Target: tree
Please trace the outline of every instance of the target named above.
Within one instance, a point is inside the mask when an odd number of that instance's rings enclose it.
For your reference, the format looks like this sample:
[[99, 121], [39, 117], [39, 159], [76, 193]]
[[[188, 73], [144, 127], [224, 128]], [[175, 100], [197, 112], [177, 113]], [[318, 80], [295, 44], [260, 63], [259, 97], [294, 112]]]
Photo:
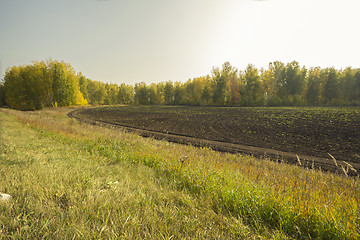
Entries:
[[352, 104], [356, 103], [357, 97], [356, 75], [356, 71], [350, 67], [347, 68], [341, 72], [339, 82], [340, 80], [341, 85], [340, 89], [341, 89], [340, 95], [341, 101], [342, 102], [346, 104]]
[[24, 97], [25, 103], [27, 106], [25, 110], [38, 110], [43, 108], [44, 106], [44, 102], [42, 98], [43, 95], [44, 97], [44, 92], [43, 94], [44, 89], [42, 86], [43, 79], [42, 75], [42, 71], [34, 65], [29, 65], [21, 68], [20, 75], [21, 80], [22, 78], [22, 83], [24, 91], [23, 93]]
[[332, 68], [328, 68], [324, 70], [325, 72], [325, 76], [324, 95], [324, 99], [326, 104], [336, 104], [339, 97], [339, 90], [338, 73], [336, 69]]
[[323, 83], [321, 75], [321, 70], [318, 66], [317, 68], [311, 68], [308, 72], [307, 78], [308, 80], [308, 88], [306, 94], [306, 99], [308, 104], [311, 105], [317, 105], [323, 103]]
[[158, 89], [156, 84], [154, 83], [152, 84], [147, 88], [148, 94], [149, 103], [147, 103], [152, 105], [155, 104], [159, 104], [161, 100], [160, 100], [162, 95], [158, 94]]
[[272, 96], [269, 99], [268, 104], [277, 106], [283, 104], [283, 100], [286, 96], [285, 75], [285, 67], [284, 63], [277, 61], [269, 63], [269, 70], [272, 72], [273, 76], [273, 81], [272, 88], [270, 91]]
[[174, 90], [173, 83], [171, 81], [167, 81], [169, 82], [166, 82], [164, 89], [164, 100], [165, 104], [170, 105], [168, 104], [173, 104], [174, 100]]
[[148, 88], [144, 82], [139, 83], [135, 84], [135, 89], [134, 87], [135, 93], [135, 103], [138, 104], [146, 105], [150, 104], [150, 94]]
[[181, 83], [177, 82], [173, 85], [175, 85], [174, 90], [174, 104], [176, 105], [180, 105], [184, 104], [183, 96], [184, 96], [185, 91], [184, 87]]
[[0, 86], [0, 105], [22, 110], [36, 110], [48, 106], [62, 106], [92, 104], [135, 104], [216, 105], [244, 105], [248, 106], [275, 105], [300, 105], [307, 104], [311, 105], [326, 104], [360, 104], [360, 69], [347, 68], [339, 71], [334, 68], [312, 68], [308, 71], [305, 67], [300, 68], [299, 63], [295, 61], [285, 64], [278, 61], [270, 63], [268, 69], [259, 70], [253, 65], [249, 64], [245, 70], [240, 72], [228, 62], [223, 63], [222, 68], [213, 68], [211, 75], [190, 79], [185, 83], [169, 81], [147, 85], [143, 82], [132, 86], [124, 84], [107, 84], [88, 79], [80, 73], [76, 74], [73, 68], [67, 63], [50, 60], [39, 62], [35, 61], [30, 65], [14, 67], [8, 69]]
[[200, 105], [202, 93], [207, 81], [207, 77], [197, 77], [199, 78], [190, 79], [184, 84], [184, 88], [183, 99], [184, 103], [188, 105]]
[[303, 100], [303, 95], [305, 84], [306, 68], [300, 69], [299, 63], [295, 61], [287, 64], [282, 70], [281, 74], [283, 78], [279, 80], [278, 91], [278, 95], [281, 99], [283, 104], [287, 105], [291, 105], [295, 104], [298, 105], [302, 104]]
[[118, 85], [114, 84], [105, 84], [105, 88], [106, 92], [105, 91], [104, 104], [106, 105], [110, 105], [117, 104], [118, 102]]
[[133, 87], [123, 83], [119, 86], [119, 90], [117, 98], [118, 98], [118, 103], [123, 104], [129, 104], [133, 103], [133, 99], [134, 95], [133, 91]]
[[25, 110], [26, 108], [25, 102], [26, 100], [24, 94], [25, 90], [24, 88], [22, 79], [20, 75], [20, 67], [15, 66], [6, 71], [4, 79], [4, 83], [5, 97], [6, 103], [12, 108], [21, 110]]
[[161, 83], [156, 84], [157, 101], [157, 104], [163, 104], [165, 103], [164, 96], [165, 83], [163, 82], [159, 82]]
[[355, 75], [355, 86], [356, 96], [355, 103], [358, 105], [360, 105], [360, 69], [357, 69]]
[[6, 72], [4, 80], [5, 99], [8, 105], [12, 108], [20, 110], [36, 110], [40, 109], [44, 107], [44, 103], [42, 99], [43, 95], [41, 91], [43, 89], [41, 85], [42, 73], [34, 66], [27, 66], [13, 67], [8, 71]]
[[243, 103], [248, 106], [260, 106], [264, 104], [264, 89], [257, 69], [254, 65], [250, 64], [247, 67], [243, 76], [244, 80], [244, 88], [243, 99]]
[[88, 102], [89, 102], [89, 98], [87, 90], [88, 82], [88, 81], [85, 76], [83, 76], [81, 72], [78, 75], [79, 87], [80, 91], [82, 94], [84, 99]]
[[202, 93], [200, 100], [200, 104], [203, 105], [208, 105], [210, 101], [211, 97], [209, 88], [207, 87], [209, 86], [205, 86]]
[[4, 107], [6, 106], [5, 91], [5, 87], [3, 83], [0, 83], [0, 107]]
[[54, 64], [53, 75], [53, 79], [52, 86], [54, 97], [54, 104], [57, 106], [61, 106], [82, 105], [87, 104], [86, 100], [83, 97], [80, 91], [79, 82], [74, 70], [70, 65], [63, 62], [57, 62]]
[[264, 91], [264, 95], [265, 105], [268, 105], [270, 99], [272, 99], [275, 95], [275, 86], [274, 81], [275, 77], [274, 76], [274, 72], [270, 69], [266, 69], [268, 70], [261, 69], [260, 77], [263, 84]]
[[231, 80], [235, 80], [236, 82], [237, 69], [231, 66], [229, 62], [225, 62], [222, 66], [222, 70], [220, 72], [219, 68], [213, 68], [212, 73], [212, 93], [213, 91], [212, 99], [214, 104], [222, 105], [229, 104], [230, 100], [230, 84], [228, 84]]
[[238, 76], [234, 75], [232, 75], [229, 79], [227, 85], [227, 91], [229, 96], [228, 101], [228, 105], [239, 105], [241, 100], [240, 89], [240, 80]]
[[284, 80], [287, 90], [288, 94], [293, 96], [294, 95], [299, 94], [302, 92], [304, 85], [304, 80], [303, 76], [300, 71], [300, 67], [298, 62], [294, 61], [292, 62], [287, 64], [285, 68], [285, 82]]
[[47, 62], [41, 61], [42, 62], [33, 61], [31, 65], [13, 67], [6, 72], [4, 80], [4, 86], [5, 100], [10, 107], [21, 110], [37, 110], [49, 106], [53, 106], [58, 103], [62, 106], [88, 104], [80, 91], [78, 79], [70, 65], [68, 64], [48, 60]]
[[88, 80], [87, 89], [88, 95], [90, 102], [90, 104], [94, 105], [101, 104], [99, 105], [104, 104], [104, 101], [106, 94], [105, 84], [99, 82]]

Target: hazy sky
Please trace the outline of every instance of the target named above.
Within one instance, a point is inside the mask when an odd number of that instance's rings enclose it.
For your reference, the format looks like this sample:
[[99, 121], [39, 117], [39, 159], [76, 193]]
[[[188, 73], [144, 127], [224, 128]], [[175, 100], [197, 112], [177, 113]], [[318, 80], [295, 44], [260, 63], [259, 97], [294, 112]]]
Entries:
[[2, 78], [7, 67], [18, 65], [31, 64], [31, 60], [63, 60], [71, 64], [77, 71], [94, 80], [106, 82], [132, 84], [138, 82], [185, 81], [191, 78], [210, 74], [213, 66], [220, 67], [226, 61], [243, 71], [250, 62], [259, 68], [267, 67], [269, 62], [278, 60], [285, 63], [295, 60], [307, 67], [334, 67], [339, 69], [349, 66], [356, 68], [360, 67], [360, 0], [183, 0], [14, 0], [0, 0], [0, 73]]

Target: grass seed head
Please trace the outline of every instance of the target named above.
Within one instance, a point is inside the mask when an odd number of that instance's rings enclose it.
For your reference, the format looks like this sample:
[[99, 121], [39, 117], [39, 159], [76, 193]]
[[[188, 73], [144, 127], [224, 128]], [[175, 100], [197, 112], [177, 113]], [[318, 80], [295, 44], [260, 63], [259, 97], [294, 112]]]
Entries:
[[328, 154], [333, 160], [336, 166], [337, 168], [338, 166], [337, 161], [336, 161], [335, 157], [333, 157], [329, 152]]
[[297, 159], [298, 162], [300, 166], [302, 165], [300, 159], [298, 155], [296, 155]]
[[350, 164], [345, 161], [342, 161], [343, 163], [347, 165], [348, 168], [357, 173], [357, 170]]

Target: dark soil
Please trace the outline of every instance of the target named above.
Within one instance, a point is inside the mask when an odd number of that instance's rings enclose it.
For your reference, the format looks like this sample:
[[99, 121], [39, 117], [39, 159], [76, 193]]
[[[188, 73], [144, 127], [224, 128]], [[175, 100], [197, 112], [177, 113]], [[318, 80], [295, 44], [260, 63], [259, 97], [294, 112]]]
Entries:
[[[251, 153], [255, 155], [276, 155], [285, 159], [291, 159], [290, 162], [297, 163], [296, 155], [309, 164], [329, 170], [336, 170], [334, 163], [329, 154], [335, 157], [339, 163], [347, 162], [360, 170], [360, 108], [356, 107], [346, 108], [258, 108], [216, 107], [151, 106], [112, 106], [78, 110], [70, 115], [80, 119], [99, 123], [116, 125], [144, 131], [142, 135], [151, 135], [177, 142], [186, 142], [196, 145], [204, 145], [223, 151]], [[229, 148], [235, 148], [239, 146], [237, 151]], [[289, 154], [293, 157], [285, 157]], [[347, 167], [346, 163], [342, 164]]]

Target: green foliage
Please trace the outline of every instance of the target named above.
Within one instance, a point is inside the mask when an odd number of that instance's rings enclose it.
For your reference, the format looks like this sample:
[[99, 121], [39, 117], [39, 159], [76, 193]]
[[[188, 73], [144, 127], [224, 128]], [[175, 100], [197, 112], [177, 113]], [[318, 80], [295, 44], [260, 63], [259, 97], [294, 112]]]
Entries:
[[349, 67], [348, 67], [340, 73], [341, 93], [341, 101], [339, 102], [344, 102], [347, 104], [354, 104], [359, 103], [360, 97], [359, 93], [358, 95], [359, 90], [359, 86], [356, 85], [360, 82], [357, 82], [356, 74], [360, 72], [359, 71], [355, 71]]
[[150, 94], [149, 90], [147, 86], [144, 82], [137, 84], [136, 83], [134, 88], [135, 94], [134, 99], [135, 97], [135, 103], [137, 104], [148, 105], [150, 102]]
[[174, 104], [176, 105], [180, 105], [184, 104], [184, 100], [182, 99], [184, 99], [185, 91], [184, 85], [179, 83], [176, 83], [174, 89]]
[[80, 73], [78, 74], [79, 84], [80, 92], [81, 92], [85, 100], [88, 101], [90, 100], [88, 94], [87, 90], [88, 82], [88, 81], [85, 76], [84, 76]]
[[53, 82], [52, 84], [54, 96], [54, 101], [56, 105], [61, 107], [64, 106], [70, 106], [76, 104], [76, 94], [78, 90], [79, 92], [77, 79], [75, 73], [72, 68], [68, 65], [62, 62], [54, 63], [53, 72]]
[[32, 65], [13, 67], [6, 72], [4, 80], [4, 92], [6, 104], [15, 109], [24, 110], [38, 110], [48, 106], [60, 106], [81, 105], [86, 104], [79, 87], [79, 78], [69, 64], [49, 60], [47, 63], [34, 61]]
[[106, 84], [95, 81], [90, 80], [88, 81], [87, 90], [90, 101], [90, 104], [95, 105], [100, 104], [104, 104], [104, 100], [106, 92], [105, 85]]
[[324, 70], [325, 74], [324, 75], [326, 80], [324, 87], [324, 93], [325, 103], [328, 104], [335, 104], [339, 101], [338, 100], [340, 93], [339, 85], [338, 72], [333, 68], [328, 68]]
[[123, 83], [119, 86], [119, 90], [117, 98], [118, 100], [117, 102], [120, 104], [129, 104], [133, 103], [134, 94], [133, 93], [133, 87], [129, 85]]
[[24, 102], [24, 92], [23, 85], [24, 85], [21, 77], [20, 76], [20, 68], [18, 67], [12, 67], [11, 69], [7, 71], [5, 76], [4, 81], [5, 99], [7, 104], [11, 107], [17, 109], [22, 109], [20, 110], [26, 109], [23, 102]]
[[119, 86], [115, 84], [105, 84], [106, 94], [105, 93], [104, 104], [106, 105], [110, 105], [117, 104], [118, 102], [118, 100]]
[[263, 105], [264, 99], [264, 87], [262, 83], [261, 79], [255, 66], [249, 64], [247, 67], [243, 76], [243, 85], [244, 83], [243, 89], [242, 104], [246, 106], [259, 106]]
[[164, 100], [165, 104], [173, 104], [174, 100], [174, 90], [173, 83], [170, 81], [166, 82], [166, 83], [164, 87]]
[[225, 62], [222, 67], [222, 68], [221, 72], [219, 68], [213, 68], [212, 73], [213, 77], [212, 75], [211, 85], [213, 94], [212, 96], [212, 100], [213, 104], [218, 105], [227, 105], [232, 104], [230, 95], [231, 91], [235, 88], [229, 88], [229, 84], [230, 86], [234, 86], [229, 83], [235, 82], [236, 83], [238, 78], [237, 73], [237, 69], [232, 66], [231, 66], [229, 62]]
[[[138, 136], [120, 131], [76, 123], [64, 117], [68, 110], [57, 109], [37, 112], [33, 114], [8, 110], [6, 115], [0, 111], [0, 115], [5, 127], [1, 130], [5, 139], [0, 149], [3, 159], [0, 170], [4, 177], [0, 179], [1, 192], [12, 193], [16, 200], [8, 206], [1, 206], [0, 220], [2, 224], [1, 237], [18, 239], [33, 238], [71, 238], [142, 239], [146, 238], [201, 239], [359, 239], [359, 179], [311, 170], [241, 155], [219, 153], [207, 148], [197, 148], [160, 141], [149, 138], [143, 139]], [[24, 124], [20, 124], [11, 114], [16, 115]]]
[[308, 84], [308, 88], [306, 94], [306, 98], [308, 102], [309, 105], [318, 105], [322, 103], [323, 103], [323, 90], [322, 92], [323, 86], [323, 82], [321, 76], [321, 69], [319, 68], [311, 68], [308, 72], [308, 78], [307, 76]]
[[209, 90], [208, 86], [205, 86], [203, 91], [201, 97], [200, 101], [201, 105], [208, 105], [211, 98], [210, 90]]
[[5, 88], [3, 84], [4, 83], [0, 83], [0, 107], [5, 107], [6, 105], [5, 92]]
[[3, 85], [0, 89], [0, 106], [9, 106], [16, 109], [27, 110], [36, 110], [48, 106], [59, 106], [82, 105], [89, 103], [95, 105], [132, 104], [153, 105], [158, 104], [175, 105], [266, 106], [342, 105], [360, 105], [360, 69], [349, 68], [340, 71], [333, 68], [322, 69], [318, 67], [307, 69], [295, 61], [285, 64], [278, 61], [269, 63], [268, 69], [258, 69], [250, 63], [244, 71], [239, 71], [228, 62], [223, 63], [222, 68], [212, 68], [212, 75], [193, 78], [184, 83], [170, 81], [150, 84], [138, 83], [133, 86], [123, 83], [119, 85], [89, 80], [80, 73], [76, 74], [73, 68], [67, 63], [50, 60], [46, 62], [33, 62], [34, 65], [13, 67], [6, 72]]
[[[0, 133], [4, 140], [0, 145], [1, 160], [0, 165], [0, 193], [9, 193], [13, 197], [10, 203], [0, 202], [0, 239], [198, 239], [226, 239], [243, 238], [249, 234], [257, 236], [238, 220], [214, 213], [206, 199], [196, 198], [186, 191], [177, 190], [157, 169], [140, 164], [141, 159], [136, 151], [143, 143], [136, 143], [140, 138], [129, 134], [125, 143], [115, 142], [102, 136], [85, 126], [87, 138], [68, 137], [55, 131], [37, 128], [35, 122], [29, 122], [25, 125], [1, 111], [0, 116], [1, 124]], [[40, 111], [32, 115], [39, 119], [37, 114], [41, 114], [44, 122], [49, 126], [59, 124], [54, 118], [62, 109], [48, 111], [47, 118]], [[160, 158], [153, 155], [142, 159], [151, 167], [159, 163]], [[79, 130], [79, 125], [60, 114], [65, 121], [68, 129]]]
[[360, 70], [359, 68], [356, 72], [355, 77], [355, 97], [354, 102], [355, 104], [360, 105]]
[[27, 66], [14, 67], [6, 72], [4, 86], [6, 103], [12, 108], [23, 110], [37, 110], [42, 108], [47, 101], [42, 97], [46, 98], [46, 92], [44, 81], [46, 75], [42, 71], [42, 69], [35, 66]]
[[154, 104], [158, 104], [162, 103], [161, 85], [162, 84], [156, 84], [152, 83], [148, 88], [149, 100], [149, 104], [154, 105]]

